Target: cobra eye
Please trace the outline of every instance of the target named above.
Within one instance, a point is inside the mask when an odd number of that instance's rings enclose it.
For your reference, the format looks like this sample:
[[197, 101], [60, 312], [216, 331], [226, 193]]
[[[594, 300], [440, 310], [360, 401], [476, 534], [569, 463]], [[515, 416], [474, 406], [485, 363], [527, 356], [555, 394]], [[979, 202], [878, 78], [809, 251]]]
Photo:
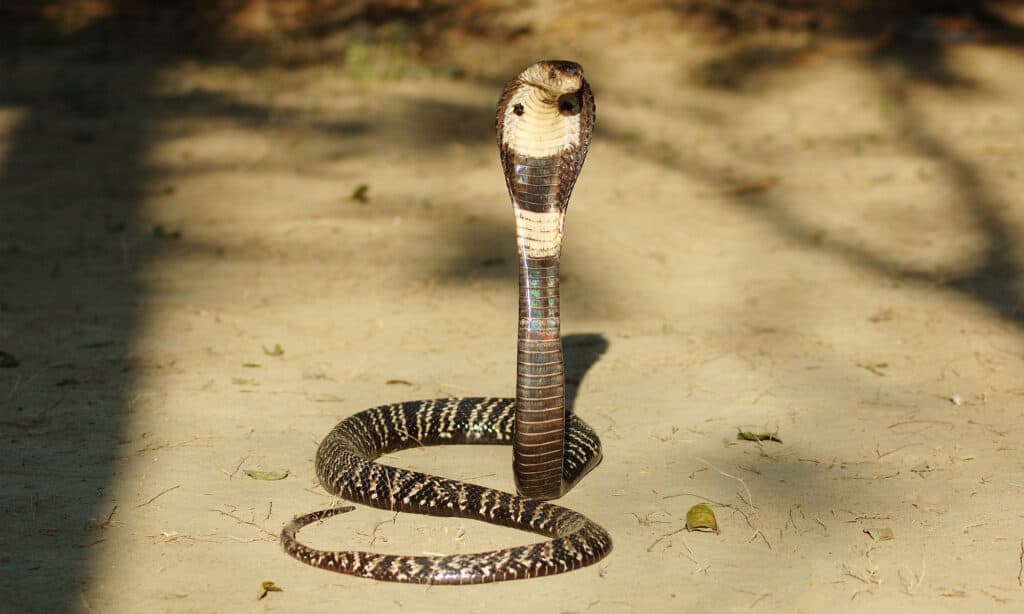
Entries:
[[524, 111], [524, 106], [520, 103], [516, 103], [513, 108], [513, 112], [518, 116], [519, 116], [523, 115]]

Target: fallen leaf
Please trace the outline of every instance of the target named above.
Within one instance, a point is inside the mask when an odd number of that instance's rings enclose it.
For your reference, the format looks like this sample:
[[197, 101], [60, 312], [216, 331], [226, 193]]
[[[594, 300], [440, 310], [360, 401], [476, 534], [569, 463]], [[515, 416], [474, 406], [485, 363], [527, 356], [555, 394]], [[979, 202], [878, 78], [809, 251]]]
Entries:
[[408, 380], [400, 379], [390, 379], [385, 382], [386, 385], [396, 385], [413, 386], [414, 384]]
[[857, 366], [862, 368], [876, 375], [885, 377], [886, 373], [881, 370], [888, 368], [889, 366], [887, 362], [881, 362], [879, 363], [857, 363]]
[[936, 468], [930, 465], [930, 463], [926, 461], [921, 462], [910, 469], [910, 471], [919, 475], [932, 472], [936, 470]]
[[886, 308], [868, 317], [868, 321], [873, 323], [877, 323], [891, 321], [894, 315], [894, 312], [892, 308]]
[[259, 381], [253, 378], [246, 378], [232, 377], [232, 384], [236, 385], [245, 386], [259, 386]]
[[782, 439], [778, 438], [777, 433], [766, 433], [768, 432], [757, 433], [746, 431], [738, 430], [737, 438], [746, 441], [767, 441], [771, 442], [782, 443]]
[[0, 351], [0, 368], [13, 368], [19, 366], [20, 362], [18, 360], [14, 355], [4, 351]]
[[266, 345], [262, 346], [263, 353], [268, 356], [273, 356], [275, 357], [284, 355], [284, 350], [280, 344], [275, 344], [269, 349]]
[[306, 397], [309, 400], [313, 402], [340, 402], [344, 401], [344, 398], [333, 394], [327, 393], [320, 394], [307, 394]]
[[351, 199], [366, 204], [369, 200], [368, 192], [369, 190], [369, 184], [359, 184], [355, 189], [351, 195]]
[[279, 471], [268, 471], [248, 470], [244, 470], [245, 474], [253, 479], [265, 481], [275, 481], [285, 479], [289, 474], [289, 470]]
[[270, 592], [283, 592], [283, 589], [275, 585], [275, 583], [271, 581], [262, 581], [260, 589], [258, 595], [258, 600], [262, 600]]
[[164, 239], [178, 240], [182, 238], [183, 234], [181, 230], [179, 229], [170, 230], [166, 228], [161, 224], [156, 224], [152, 230], [152, 235], [157, 238]]
[[869, 528], [862, 531], [865, 533], [875, 541], [888, 541], [894, 539], [894, 531], [890, 528]]
[[686, 524], [685, 526], [688, 531], [719, 532], [716, 518], [712, 509], [706, 504], [701, 503], [693, 506], [689, 509], [686, 515]]

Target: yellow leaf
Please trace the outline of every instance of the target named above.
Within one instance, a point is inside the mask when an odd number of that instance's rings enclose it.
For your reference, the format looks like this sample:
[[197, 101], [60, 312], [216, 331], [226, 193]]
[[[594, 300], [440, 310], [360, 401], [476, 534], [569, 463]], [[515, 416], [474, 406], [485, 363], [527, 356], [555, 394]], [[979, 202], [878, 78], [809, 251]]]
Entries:
[[262, 600], [270, 592], [283, 592], [283, 588], [277, 587], [273, 581], [263, 581], [258, 595], [258, 600]]
[[690, 508], [686, 515], [686, 529], [689, 531], [719, 532], [716, 518], [713, 511], [708, 505], [702, 503], [694, 505]]

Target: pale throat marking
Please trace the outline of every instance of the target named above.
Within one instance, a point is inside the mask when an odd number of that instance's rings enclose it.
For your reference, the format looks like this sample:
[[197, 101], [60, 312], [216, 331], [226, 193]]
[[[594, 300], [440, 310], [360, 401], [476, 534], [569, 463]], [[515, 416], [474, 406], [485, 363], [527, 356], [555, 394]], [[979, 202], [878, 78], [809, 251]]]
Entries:
[[[556, 103], [544, 97], [543, 93], [539, 88], [524, 84], [516, 90], [505, 106], [502, 141], [515, 153], [529, 157], [547, 157], [559, 155], [566, 150], [576, 146], [581, 132], [581, 114], [569, 115], [562, 115]], [[516, 113], [517, 105], [521, 105], [522, 114]]]
[[530, 257], [546, 257], [559, 255], [563, 233], [563, 213], [557, 209], [548, 211], [536, 212], [515, 207], [517, 234], [517, 241], [523, 252]]

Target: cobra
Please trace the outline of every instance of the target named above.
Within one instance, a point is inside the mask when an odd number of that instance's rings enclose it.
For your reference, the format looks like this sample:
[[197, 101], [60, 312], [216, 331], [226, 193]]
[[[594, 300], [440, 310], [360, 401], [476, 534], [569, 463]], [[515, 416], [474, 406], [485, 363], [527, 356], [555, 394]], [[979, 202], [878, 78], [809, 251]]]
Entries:
[[[560, 330], [559, 265], [564, 220], [570, 196], [589, 148], [595, 115], [594, 98], [578, 63], [544, 60], [525, 69], [507, 84], [497, 106], [496, 123], [501, 162], [515, 214], [519, 271], [519, 311], [516, 398], [439, 399], [407, 402], [366, 409], [340, 422], [321, 442], [315, 458], [316, 475], [324, 489], [344, 499], [388, 510], [473, 519], [539, 533], [549, 539], [533, 544], [471, 554], [416, 556], [390, 555], [350, 550], [330, 551], [312, 548], [299, 542], [296, 534], [304, 525], [355, 509], [348, 505], [295, 517], [281, 532], [281, 542], [288, 555], [317, 568], [381, 580], [433, 584], [472, 584], [543, 576], [573, 570], [599, 561], [612, 549], [610, 534], [582, 514], [544, 501], [562, 496], [602, 460], [599, 438], [585, 422], [566, 412], [564, 366]], [[378, 463], [379, 455], [407, 448], [442, 444], [513, 444], [513, 468], [518, 495]]]

